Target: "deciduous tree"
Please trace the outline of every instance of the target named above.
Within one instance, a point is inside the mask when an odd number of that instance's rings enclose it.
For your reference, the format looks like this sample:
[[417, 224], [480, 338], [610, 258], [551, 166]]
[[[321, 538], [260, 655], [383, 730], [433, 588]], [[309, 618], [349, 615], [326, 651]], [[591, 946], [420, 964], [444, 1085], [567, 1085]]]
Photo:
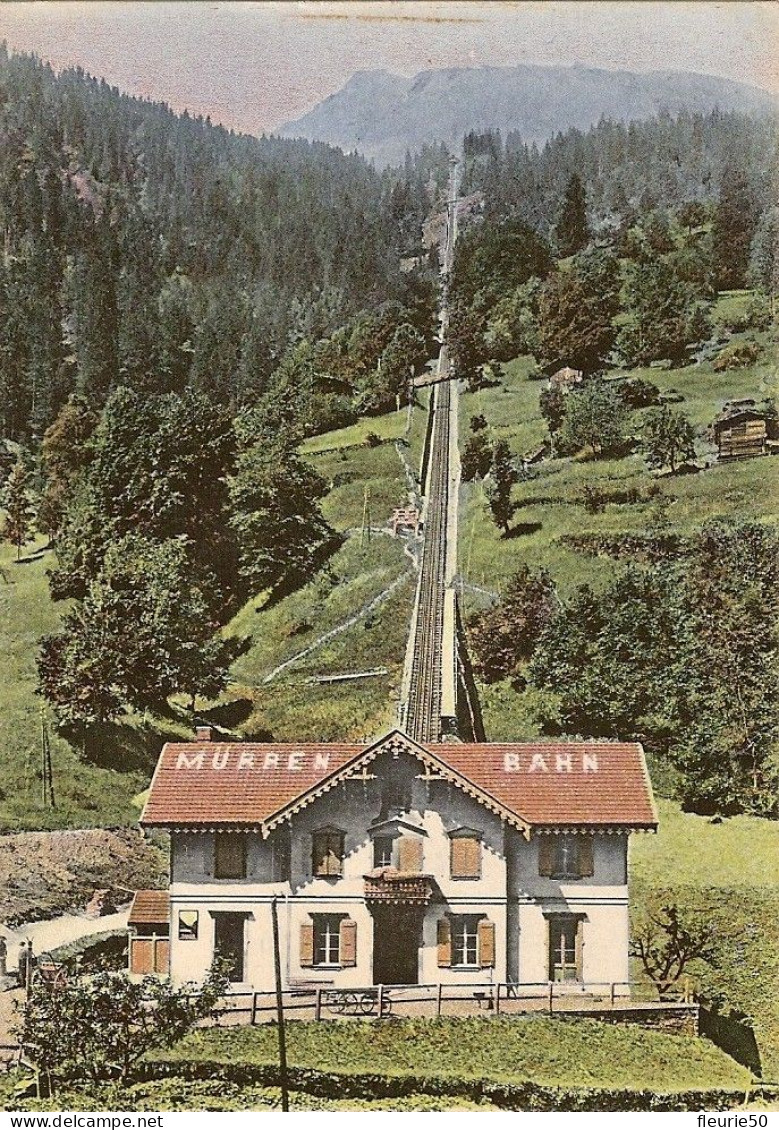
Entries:
[[124, 973], [104, 972], [70, 979], [54, 989], [41, 980], [34, 981], [31, 994], [24, 1005], [17, 1031], [21, 1043], [32, 1052], [36, 1067], [55, 1090], [67, 1083], [127, 1082], [143, 1057], [156, 1050], [172, 1046], [200, 1022], [210, 1016], [228, 987], [227, 979], [217, 962], [200, 986], [190, 983], [175, 988], [170, 982], [152, 976], [134, 982]]
[[569, 393], [565, 399], [565, 415], [560, 431], [560, 443], [565, 449], [576, 450], [589, 446], [596, 456], [616, 454], [624, 443], [627, 423], [630, 413], [616, 388], [599, 379], [591, 379], [580, 388]]
[[533, 571], [525, 564], [510, 578], [498, 602], [472, 620], [468, 627], [468, 634], [476, 661], [477, 670], [485, 682], [489, 683], [517, 674], [520, 664], [530, 658], [540, 635], [551, 619], [556, 607], [555, 587], [551, 577], [546, 570]]
[[648, 410], [644, 417], [641, 435], [641, 444], [649, 467], [657, 469], [668, 465], [673, 475], [681, 462], [695, 458], [695, 434], [691, 422], [682, 412], [675, 411], [666, 405], [659, 407]]
[[16, 549], [17, 562], [20, 558], [22, 547], [31, 540], [34, 528], [34, 510], [31, 499], [30, 476], [23, 463], [20, 459], [13, 467], [4, 488], [2, 498], [5, 514], [0, 534], [3, 539], [11, 543]]

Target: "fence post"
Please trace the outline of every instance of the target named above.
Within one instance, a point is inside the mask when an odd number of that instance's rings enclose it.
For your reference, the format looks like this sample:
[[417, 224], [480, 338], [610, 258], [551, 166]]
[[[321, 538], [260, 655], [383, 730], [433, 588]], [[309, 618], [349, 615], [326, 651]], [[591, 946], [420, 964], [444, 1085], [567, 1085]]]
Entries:
[[500, 994], [501, 984], [502, 983], [498, 982], [496, 987], [495, 1008], [495, 1014], [496, 1016], [500, 1014]]
[[439, 982], [437, 986], [437, 1010], [436, 1014], [439, 1019], [441, 1015], [442, 999], [442, 990], [443, 988], [442, 983]]
[[315, 1006], [315, 1021], [321, 1020], [322, 991], [321, 987], [316, 989]]
[[257, 1008], [257, 999], [258, 995], [256, 991], [253, 991], [252, 996], [252, 1001], [251, 1014], [250, 1025], [253, 1026], [256, 1024]]
[[610, 985], [610, 1007], [613, 1009], [615, 1005], [615, 995], [616, 985], [613, 981]]
[[549, 1013], [551, 1014], [553, 1011], [553, 1000], [554, 982], [550, 981], [549, 984], [549, 992], [548, 997]]
[[379, 1019], [383, 1018], [384, 1010], [384, 984], [379, 984], [378, 989], [377, 1010]]

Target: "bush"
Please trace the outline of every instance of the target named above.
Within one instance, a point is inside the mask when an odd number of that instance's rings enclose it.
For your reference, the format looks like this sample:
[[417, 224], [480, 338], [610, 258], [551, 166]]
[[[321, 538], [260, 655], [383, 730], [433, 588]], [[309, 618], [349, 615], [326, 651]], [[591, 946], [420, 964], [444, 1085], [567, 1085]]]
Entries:
[[227, 987], [227, 980], [220, 968], [214, 967], [200, 989], [191, 984], [177, 989], [154, 977], [146, 977], [140, 982], [132, 982], [126, 974], [104, 971], [88, 977], [73, 978], [56, 989], [41, 981], [34, 982], [31, 994], [23, 1006], [18, 1032], [20, 1043], [35, 1050], [36, 1065], [56, 1085], [62, 1082], [87, 1082], [126, 1081], [144, 1056], [150, 1052], [176, 1043], [200, 1021], [210, 1015]]
[[761, 351], [759, 346], [752, 342], [739, 342], [725, 348], [718, 354], [713, 363], [714, 371], [726, 371], [732, 369], [749, 367], [759, 359]]
[[660, 402], [660, 390], [654, 383], [638, 378], [628, 378], [619, 383], [619, 392], [625, 405], [631, 409], [636, 409], [653, 406]]

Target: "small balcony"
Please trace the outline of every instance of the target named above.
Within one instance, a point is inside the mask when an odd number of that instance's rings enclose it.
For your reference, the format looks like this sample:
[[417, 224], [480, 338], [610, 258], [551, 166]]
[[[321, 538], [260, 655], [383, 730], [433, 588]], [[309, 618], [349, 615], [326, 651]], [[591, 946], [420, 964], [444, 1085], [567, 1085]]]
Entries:
[[372, 904], [425, 906], [429, 904], [435, 891], [435, 881], [432, 876], [416, 873], [399, 871], [390, 867], [378, 869], [364, 877], [364, 891], [366, 902]]

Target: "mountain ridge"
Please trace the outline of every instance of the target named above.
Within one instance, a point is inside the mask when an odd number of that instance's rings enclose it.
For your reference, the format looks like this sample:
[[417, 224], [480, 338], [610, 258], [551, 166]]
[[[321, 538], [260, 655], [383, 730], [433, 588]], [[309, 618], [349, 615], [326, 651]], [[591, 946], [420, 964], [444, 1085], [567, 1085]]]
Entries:
[[588, 129], [603, 117], [626, 121], [647, 118], [661, 112], [706, 112], [716, 109], [761, 114], [779, 108], [779, 100], [761, 88], [715, 76], [671, 70], [641, 72], [606, 70], [577, 63], [566, 67], [531, 64], [430, 69], [407, 77], [384, 69], [356, 71], [343, 86], [303, 116], [280, 127], [280, 136], [305, 138], [360, 152], [380, 166], [402, 162], [406, 151], [418, 151], [426, 144], [440, 142], [457, 146], [468, 130], [500, 129], [504, 133], [517, 131], [526, 142], [541, 144], [556, 133], [571, 128]]

